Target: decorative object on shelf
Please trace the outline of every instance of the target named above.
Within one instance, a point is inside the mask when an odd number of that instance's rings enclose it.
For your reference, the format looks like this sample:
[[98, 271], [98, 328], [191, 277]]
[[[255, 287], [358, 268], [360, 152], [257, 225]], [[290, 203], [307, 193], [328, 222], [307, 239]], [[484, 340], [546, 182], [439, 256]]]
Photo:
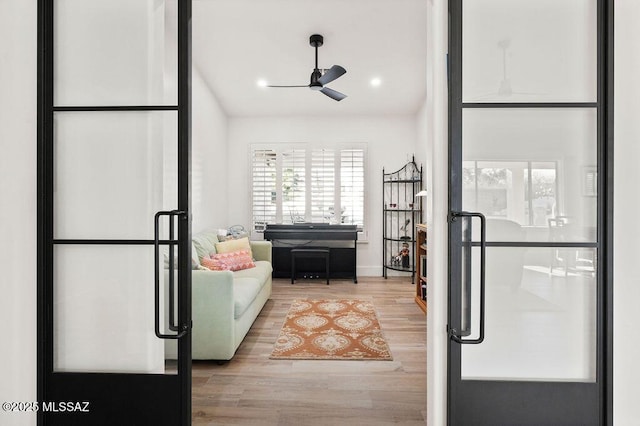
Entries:
[[411, 222], [411, 220], [410, 218], [406, 218], [404, 225], [399, 229], [405, 234], [399, 238], [403, 239], [401, 240], [409, 240], [412, 238], [407, 235], [408, 227], [408, 226]]
[[416, 252], [411, 248], [415, 242], [415, 225], [422, 220], [422, 199], [416, 196], [422, 192], [422, 167], [418, 167], [414, 158], [396, 172], [386, 173], [383, 168], [383, 275], [386, 279], [390, 270], [412, 273], [412, 283], [415, 282], [416, 262]]
[[425, 224], [418, 224], [416, 227], [416, 231], [415, 252], [418, 260], [416, 268], [416, 274], [417, 276], [415, 292], [415, 300], [421, 310], [426, 313], [427, 305], [427, 229]]
[[410, 266], [410, 254], [409, 245], [406, 241], [402, 243], [402, 248], [400, 252], [400, 255], [402, 259], [401, 263], [403, 268], [409, 268]]

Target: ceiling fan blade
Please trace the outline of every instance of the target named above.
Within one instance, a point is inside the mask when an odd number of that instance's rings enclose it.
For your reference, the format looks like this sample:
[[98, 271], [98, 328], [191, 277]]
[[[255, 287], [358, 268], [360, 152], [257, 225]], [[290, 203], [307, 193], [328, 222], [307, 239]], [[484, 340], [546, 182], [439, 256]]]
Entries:
[[308, 85], [268, 85], [264, 87], [281, 88], [292, 88], [303, 87], [307, 88], [310, 86]]
[[341, 76], [346, 73], [346, 70], [342, 67], [338, 65], [334, 65], [323, 75], [317, 80], [320, 84], [325, 85]]
[[327, 96], [337, 101], [340, 101], [347, 97], [347, 95], [341, 93], [329, 88], [325, 87], [320, 90], [320, 92], [321, 92]]

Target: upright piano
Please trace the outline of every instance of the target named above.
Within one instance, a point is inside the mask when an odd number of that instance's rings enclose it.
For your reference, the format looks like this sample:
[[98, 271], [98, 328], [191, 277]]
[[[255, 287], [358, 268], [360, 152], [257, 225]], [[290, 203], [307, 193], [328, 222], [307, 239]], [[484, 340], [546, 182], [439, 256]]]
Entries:
[[[274, 278], [291, 278], [291, 250], [295, 248], [329, 248], [330, 278], [350, 278], [357, 284], [356, 265], [357, 243], [357, 225], [328, 224], [320, 223], [298, 223], [296, 224], [268, 224], [264, 231], [264, 239], [272, 241], [272, 262]], [[300, 264], [296, 263], [296, 269], [300, 268], [310, 274], [317, 272], [324, 271], [324, 266], [315, 259], [309, 259]]]

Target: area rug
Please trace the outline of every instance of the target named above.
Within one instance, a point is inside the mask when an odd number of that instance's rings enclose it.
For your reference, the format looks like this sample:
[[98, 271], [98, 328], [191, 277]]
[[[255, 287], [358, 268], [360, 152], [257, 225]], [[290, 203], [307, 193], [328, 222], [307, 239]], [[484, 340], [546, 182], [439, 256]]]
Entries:
[[270, 359], [342, 360], [389, 360], [393, 359], [386, 341], [381, 331], [373, 304], [369, 301], [348, 299], [316, 300], [294, 300], [273, 349]]

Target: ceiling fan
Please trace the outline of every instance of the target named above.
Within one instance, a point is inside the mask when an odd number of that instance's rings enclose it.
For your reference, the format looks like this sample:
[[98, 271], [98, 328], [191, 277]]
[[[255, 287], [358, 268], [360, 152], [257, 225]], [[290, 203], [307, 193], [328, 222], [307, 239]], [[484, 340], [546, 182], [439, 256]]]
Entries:
[[511, 80], [508, 75], [507, 62], [507, 52], [511, 43], [511, 38], [506, 38], [498, 41], [497, 45], [502, 51], [502, 78], [499, 83], [498, 90], [495, 92], [476, 97], [472, 100], [482, 100], [496, 98], [509, 98], [514, 95], [525, 96], [539, 96], [539, 93], [527, 92], [518, 92], [513, 90], [512, 87]]
[[310, 36], [309, 42], [311, 46], [315, 48], [315, 67], [310, 77], [310, 84], [306, 85], [267, 85], [267, 87], [280, 88], [284, 88], [307, 87], [313, 90], [319, 91], [329, 97], [337, 101], [340, 101], [348, 96], [325, 86], [325, 85], [335, 80], [347, 72], [342, 66], [334, 65], [329, 69], [318, 69], [318, 47], [323, 46], [323, 36], [316, 34]]

